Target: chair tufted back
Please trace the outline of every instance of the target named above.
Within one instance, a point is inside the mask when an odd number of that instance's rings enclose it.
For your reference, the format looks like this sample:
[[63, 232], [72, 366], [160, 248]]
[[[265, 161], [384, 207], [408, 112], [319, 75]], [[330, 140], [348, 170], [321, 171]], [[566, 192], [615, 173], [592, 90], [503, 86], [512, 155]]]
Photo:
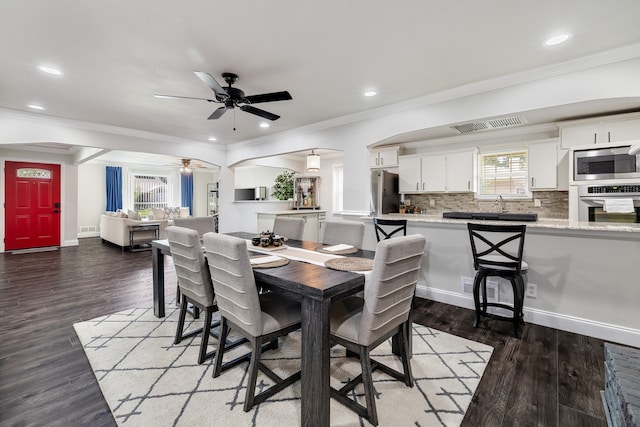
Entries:
[[167, 236], [176, 272], [181, 293], [205, 306], [212, 306], [214, 303], [214, 291], [210, 276], [198, 234], [196, 231], [181, 227], [171, 226], [166, 228]]
[[348, 244], [360, 249], [362, 248], [364, 236], [364, 224], [362, 223], [342, 221], [344, 222], [332, 221], [327, 221], [325, 224], [325, 228], [323, 240], [323, 243], [328, 245], [343, 244]]
[[377, 246], [371, 276], [365, 287], [364, 296], [364, 306], [358, 334], [358, 345], [369, 345], [381, 337], [408, 320], [409, 313], [426, 244], [426, 238], [421, 235], [411, 235], [381, 241]]
[[285, 236], [290, 239], [297, 240], [302, 240], [304, 230], [305, 220], [301, 218], [289, 218], [280, 216], [276, 216], [274, 224], [273, 232], [277, 235]]
[[210, 232], [203, 235], [206, 255], [216, 295], [218, 307], [222, 315], [236, 325], [255, 337], [263, 335], [262, 313], [255, 281], [245, 240], [235, 237]]

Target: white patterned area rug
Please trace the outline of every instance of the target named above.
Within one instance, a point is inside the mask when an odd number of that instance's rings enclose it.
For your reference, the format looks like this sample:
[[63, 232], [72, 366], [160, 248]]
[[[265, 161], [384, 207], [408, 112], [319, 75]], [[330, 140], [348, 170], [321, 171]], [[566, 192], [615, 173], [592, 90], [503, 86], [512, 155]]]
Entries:
[[[200, 336], [185, 340], [178, 345], [173, 345], [178, 313], [174, 305], [166, 305], [167, 318], [155, 318], [152, 309], [133, 309], [74, 324], [76, 330], [106, 400], [119, 426], [275, 426], [300, 426], [300, 381], [247, 412], [243, 412], [247, 363], [243, 363], [222, 373], [220, 377], [212, 378], [211, 360], [202, 365], [197, 364]], [[413, 389], [379, 371], [374, 372], [377, 408], [380, 426], [459, 426], [493, 350], [488, 346], [415, 324], [413, 330], [413, 357], [411, 361], [415, 383]], [[296, 331], [281, 341], [278, 349], [265, 352], [262, 359], [266, 365], [284, 377], [300, 368], [300, 334]], [[337, 346], [331, 352], [331, 385], [336, 388], [360, 373], [360, 366], [356, 358], [346, 358], [344, 348]], [[368, 422], [332, 399], [330, 409], [332, 426], [367, 426]], [[372, 357], [401, 371], [401, 367], [388, 342], [378, 347]], [[243, 345], [225, 354], [225, 361], [246, 351]], [[267, 387], [273, 382], [260, 372], [258, 387]], [[361, 384], [355, 390], [359, 401], [365, 401]], [[210, 340], [210, 350], [218, 343], [213, 336]], [[196, 320], [190, 326], [196, 329], [203, 320]]]

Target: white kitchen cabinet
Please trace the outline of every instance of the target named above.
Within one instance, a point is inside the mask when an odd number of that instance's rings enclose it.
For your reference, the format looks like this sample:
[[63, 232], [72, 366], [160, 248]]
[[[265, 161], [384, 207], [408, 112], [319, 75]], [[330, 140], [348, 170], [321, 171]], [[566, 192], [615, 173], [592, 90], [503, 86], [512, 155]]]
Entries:
[[640, 118], [634, 119], [610, 122], [605, 122], [603, 129], [603, 133], [607, 138], [609, 142], [614, 142], [634, 140], [640, 139]]
[[370, 153], [370, 168], [387, 167], [394, 167], [398, 166], [398, 154], [399, 150], [396, 146], [395, 148], [388, 148], [375, 150]]
[[401, 156], [399, 159], [399, 193], [413, 193], [422, 191], [421, 164], [421, 158], [418, 156]]
[[617, 142], [640, 139], [640, 116], [636, 113], [612, 116], [561, 123], [560, 124], [561, 148], [567, 149], [576, 146], [580, 146], [613, 142]]
[[446, 164], [445, 155], [430, 155], [421, 157], [421, 190], [427, 192], [442, 192], [446, 190]]
[[602, 124], [586, 124], [588, 125], [576, 126], [562, 127], [560, 132], [561, 138], [561, 144], [562, 148], [569, 148], [573, 146], [595, 144], [602, 141]]
[[528, 146], [528, 161], [529, 187], [531, 190], [552, 189], [557, 189], [558, 185], [558, 160], [557, 141], [551, 142], [533, 143]]
[[472, 151], [443, 154], [400, 156], [399, 161], [399, 193], [450, 192], [464, 192], [473, 191], [473, 165], [474, 157]]
[[469, 192], [473, 190], [474, 174], [474, 152], [460, 152], [458, 153], [450, 153], [446, 154], [446, 191], [453, 192]]

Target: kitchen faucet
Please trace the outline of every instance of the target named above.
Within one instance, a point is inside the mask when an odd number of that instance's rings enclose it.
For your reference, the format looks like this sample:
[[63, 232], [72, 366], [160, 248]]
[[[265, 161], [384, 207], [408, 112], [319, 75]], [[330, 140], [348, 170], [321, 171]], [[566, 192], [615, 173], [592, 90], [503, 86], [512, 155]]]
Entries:
[[504, 206], [504, 201], [502, 195], [498, 195], [496, 198], [495, 205], [497, 208], [499, 213], [503, 213], [507, 211], [506, 210]]

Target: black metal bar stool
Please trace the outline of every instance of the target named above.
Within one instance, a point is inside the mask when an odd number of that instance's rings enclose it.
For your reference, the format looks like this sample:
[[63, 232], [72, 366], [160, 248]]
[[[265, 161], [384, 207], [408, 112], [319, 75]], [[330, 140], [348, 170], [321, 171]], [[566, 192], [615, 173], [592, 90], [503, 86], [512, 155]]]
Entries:
[[[524, 324], [523, 307], [525, 285], [523, 276], [528, 268], [527, 263], [522, 261], [526, 225], [492, 225], [468, 223], [468, 228], [473, 256], [474, 268], [477, 272], [474, 279], [473, 290], [475, 309], [474, 327], [478, 326], [482, 315], [497, 320], [508, 321], [512, 322], [516, 338], [519, 338], [520, 326]], [[490, 276], [497, 276], [509, 280], [513, 288], [514, 302], [513, 306], [497, 302], [487, 302], [486, 278]], [[512, 317], [505, 316], [487, 312], [487, 307], [497, 307], [514, 312]], [[482, 300], [480, 296], [480, 290], [482, 290]]]
[[385, 219], [374, 218], [373, 222], [377, 240], [379, 242], [390, 238], [394, 235], [401, 232], [403, 236], [406, 236], [407, 220], [403, 219], [399, 220]]

